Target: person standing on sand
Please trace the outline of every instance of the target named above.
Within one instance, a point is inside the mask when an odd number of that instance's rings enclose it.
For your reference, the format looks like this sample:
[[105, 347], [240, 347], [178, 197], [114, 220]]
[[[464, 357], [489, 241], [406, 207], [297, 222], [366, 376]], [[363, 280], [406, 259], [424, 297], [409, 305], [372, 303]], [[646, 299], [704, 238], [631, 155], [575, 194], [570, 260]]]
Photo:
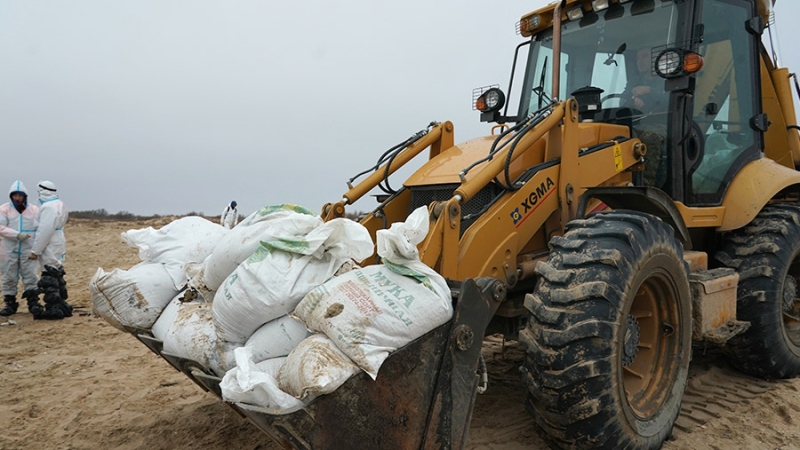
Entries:
[[45, 311], [33, 319], [57, 320], [72, 316], [72, 307], [65, 302], [68, 297], [64, 275], [63, 263], [65, 259], [66, 247], [66, 242], [63, 230], [68, 218], [68, 210], [64, 204], [59, 198], [55, 184], [46, 180], [38, 183], [39, 201], [41, 205], [38, 216], [38, 227], [29, 258], [31, 260], [38, 260], [43, 273], [38, 283], [39, 290], [44, 294]]
[[237, 201], [231, 201], [229, 205], [225, 207], [221, 215], [220, 220], [220, 224], [229, 229], [233, 228], [238, 222], [239, 214], [237, 208]]
[[5, 306], [0, 312], [0, 316], [9, 316], [16, 313], [19, 305], [17, 301], [18, 284], [21, 277], [24, 288], [22, 296], [27, 300], [29, 312], [35, 317], [43, 312], [43, 308], [39, 303], [39, 291], [37, 286], [38, 278], [36, 262], [25, 258], [32, 248], [32, 238], [36, 231], [36, 221], [39, 208], [35, 205], [28, 205], [27, 191], [23, 183], [17, 179], [11, 186], [9, 193], [10, 201], [0, 206], [0, 235], [3, 239], [0, 243], [0, 271], [2, 271], [2, 290]]

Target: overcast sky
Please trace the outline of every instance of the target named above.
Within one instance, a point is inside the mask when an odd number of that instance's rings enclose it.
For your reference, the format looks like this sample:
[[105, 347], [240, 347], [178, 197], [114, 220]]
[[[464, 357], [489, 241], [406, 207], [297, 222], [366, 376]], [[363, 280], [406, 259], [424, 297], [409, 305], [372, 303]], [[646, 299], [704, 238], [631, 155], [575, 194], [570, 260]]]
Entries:
[[[506, 89], [515, 46], [523, 40], [514, 30], [519, 17], [550, 2], [542, 0], [488, 2], [484, 0], [325, 1], [221, 0], [54, 1], [6, 0], [0, 2], [0, 189], [5, 194], [13, 181], [21, 178], [35, 199], [35, 184], [41, 179], [54, 180], [64, 201], [72, 211], [104, 208], [110, 212], [126, 211], [141, 215], [198, 212], [216, 216], [230, 200], [236, 200], [243, 215], [275, 203], [297, 203], [317, 212], [323, 203], [340, 200], [348, 178], [373, 164], [383, 151], [434, 121], [454, 121], [456, 143], [490, 132], [490, 124], [481, 124], [471, 105], [472, 88], [495, 83]], [[800, 31], [791, 18], [800, 17], [800, 1], [780, 0], [775, 7], [782, 65], [800, 72]], [[355, 210], [369, 210], [375, 203], [370, 199], [356, 203]]]

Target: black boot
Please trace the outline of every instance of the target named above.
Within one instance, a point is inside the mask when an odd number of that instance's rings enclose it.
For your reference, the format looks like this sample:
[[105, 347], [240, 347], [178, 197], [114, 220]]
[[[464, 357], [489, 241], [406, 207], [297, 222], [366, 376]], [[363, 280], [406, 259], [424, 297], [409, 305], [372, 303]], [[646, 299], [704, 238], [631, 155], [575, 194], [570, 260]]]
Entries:
[[71, 316], [72, 308], [63, 302], [60, 295], [61, 287], [61, 271], [57, 268], [49, 266], [45, 266], [41, 277], [37, 284], [40, 292], [44, 293], [44, 298], [45, 308], [44, 312], [37, 316], [33, 319], [58, 320]]
[[10, 316], [16, 313], [19, 305], [14, 295], [5, 295], [4, 298], [5, 306], [0, 312], [0, 316]]
[[62, 301], [66, 301], [68, 298], [68, 292], [66, 286], [66, 280], [63, 278], [66, 273], [63, 267], [58, 268], [59, 282], [59, 291]]
[[63, 266], [58, 269], [59, 277], [59, 293], [61, 300], [61, 308], [64, 313], [64, 317], [72, 317], [73, 307], [66, 302], [68, 298], [68, 293], [64, 277], [65, 273]]
[[26, 299], [29, 312], [33, 315], [35, 319], [43, 313], [44, 309], [39, 302], [39, 289], [28, 289], [21, 295]]
[[46, 303], [44, 312], [37, 316], [33, 316], [35, 320], [62, 320], [65, 316], [59, 301], [59, 303], [54, 304], [50, 304]]

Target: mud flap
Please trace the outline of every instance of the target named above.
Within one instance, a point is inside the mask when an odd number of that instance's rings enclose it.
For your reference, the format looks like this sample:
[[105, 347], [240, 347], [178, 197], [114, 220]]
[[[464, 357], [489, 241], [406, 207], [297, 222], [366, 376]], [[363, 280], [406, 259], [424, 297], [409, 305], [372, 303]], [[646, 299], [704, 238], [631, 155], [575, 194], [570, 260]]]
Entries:
[[[359, 448], [386, 449], [459, 449], [465, 444], [479, 380], [477, 372], [482, 342], [486, 327], [505, 296], [505, 285], [496, 279], [470, 279], [451, 287], [455, 301], [455, 309], [453, 319], [393, 353], [383, 364], [375, 382], [362, 372], [353, 377], [331, 394], [320, 396], [301, 409], [279, 411], [238, 403], [231, 406], [283, 447], [302, 449]], [[158, 340], [142, 334], [136, 334], [137, 338], [204, 389], [220, 396], [219, 384], [221, 379], [195, 362], [164, 353]]]

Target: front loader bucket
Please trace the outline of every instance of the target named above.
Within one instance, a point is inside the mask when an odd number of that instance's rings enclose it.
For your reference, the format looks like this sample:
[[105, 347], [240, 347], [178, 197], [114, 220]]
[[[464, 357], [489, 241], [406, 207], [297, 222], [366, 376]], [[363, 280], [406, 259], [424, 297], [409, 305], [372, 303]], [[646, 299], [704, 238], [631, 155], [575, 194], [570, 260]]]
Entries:
[[[285, 448], [311, 449], [358, 448], [383, 449], [459, 449], [465, 444], [479, 379], [477, 372], [483, 335], [489, 322], [500, 303], [505, 299], [505, 284], [493, 279], [467, 279], [452, 291], [456, 299], [453, 319], [390, 355], [381, 367], [377, 379], [373, 381], [366, 373], [358, 373], [331, 394], [321, 396], [299, 410], [277, 411], [240, 403], [230, 405]], [[138, 334], [140, 340], [203, 388], [219, 396], [221, 379], [192, 361], [163, 353], [154, 338]]]

